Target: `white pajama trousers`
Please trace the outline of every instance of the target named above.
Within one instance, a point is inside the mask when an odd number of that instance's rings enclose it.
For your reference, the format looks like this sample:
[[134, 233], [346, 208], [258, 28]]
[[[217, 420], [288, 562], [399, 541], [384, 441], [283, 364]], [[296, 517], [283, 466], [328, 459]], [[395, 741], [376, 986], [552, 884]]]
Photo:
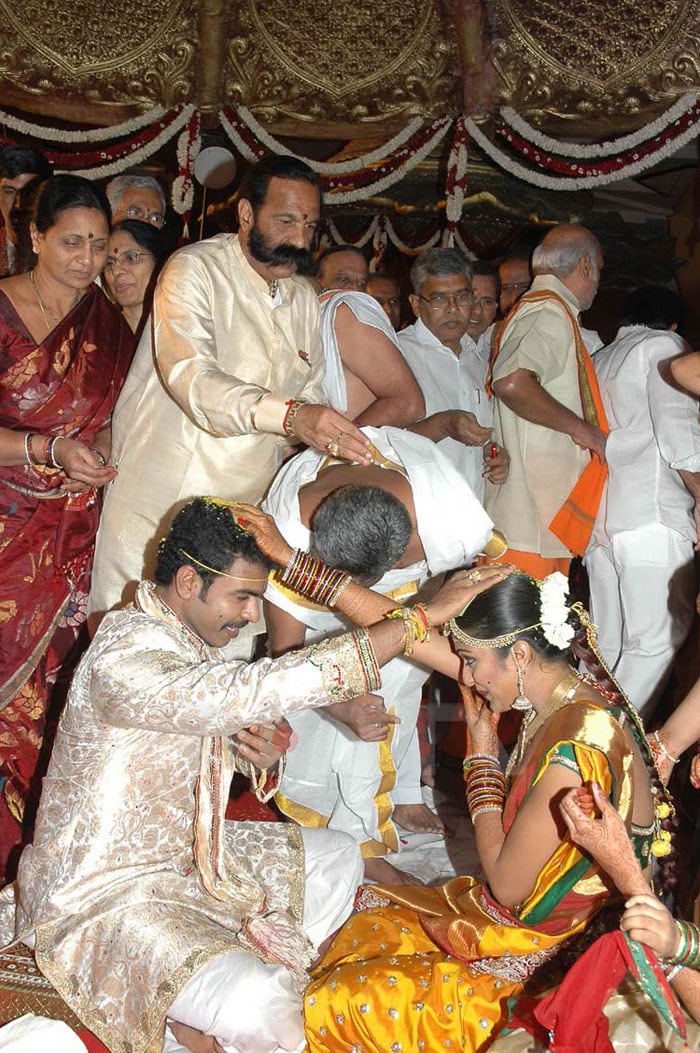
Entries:
[[[301, 997], [286, 968], [269, 964], [244, 951], [232, 951], [213, 959], [199, 970], [182, 989], [168, 1010], [168, 1017], [215, 1037], [228, 1053], [276, 1053], [301, 1049], [304, 1044]], [[358, 844], [346, 834], [320, 829], [302, 829], [305, 853], [304, 931], [316, 948], [343, 923], [351, 913], [357, 888], [362, 880], [363, 866]], [[167, 1028], [162, 1053], [187, 1053]]]
[[601, 652], [627, 696], [643, 716], [649, 717], [663, 690], [677, 653], [687, 636], [692, 624], [696, 589], [693, 556], [693, 543], [678, 533], [659, 524], [615, 534], [607, 545], [598, 545], [588, 551], [585, 558], [591, 588], [591, 615], [596, 625]]

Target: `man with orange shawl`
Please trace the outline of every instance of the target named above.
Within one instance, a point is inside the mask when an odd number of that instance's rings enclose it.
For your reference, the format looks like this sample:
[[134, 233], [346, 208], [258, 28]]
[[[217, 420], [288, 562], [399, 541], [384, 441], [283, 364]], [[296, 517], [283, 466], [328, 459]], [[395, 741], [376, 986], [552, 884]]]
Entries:
[[607, 424], [590, 357], [584, 345], [578, 320], [579, 312], [588, 309], [596, 295], [603, 261], [598, 239], [582, 227], [563, 224], [552, 229], [533, 253], [534, 280], [530, 291], [520, 298], [502, 326], [492, 362], [492, 385], [495, 398], [493, 439], [511, 452], [510, 476], [501, 484], [488, 489], [486, 507], [497, 528], [506, 534], [512, 547], [504, 558], [524, 571], [540, 577], [556, 570], [567, 572], [571, 554], [582, 555], [588, 542], [605, 480], [604, 453]]

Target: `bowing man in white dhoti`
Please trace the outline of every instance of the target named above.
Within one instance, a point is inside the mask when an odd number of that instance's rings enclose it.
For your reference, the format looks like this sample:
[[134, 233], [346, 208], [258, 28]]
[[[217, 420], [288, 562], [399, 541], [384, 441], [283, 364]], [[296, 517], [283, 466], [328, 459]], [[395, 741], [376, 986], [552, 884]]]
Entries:
[[[468, 566], [492, 536], [492, 523], [462, 476], [430, 440], [393, 428], [362, 428], [375, 450], [375, 464], [363, 467], [307, 451], [290, 461], [276, 477], [264, 505], [289, 544], [321, 555], [324, 561], [348, 572], [375, 590], [403, 604], [433, 577], [453, 568]], [[368, 880], [396, 881], [398, 872], [380, 857], [400, 849], [396, 826], [421, 831], [439, 828], [439, 820], [422, 803], [416, 726], [422, 686], [430, 671], [404, 658], [396, 658], [384, 668], [381, 694], [387, 713], [368, 702], [370, 729], [339, 722], [339, 711], [296, 714], [290, 719], [299, 741], [289, 755], [276, 799], [285, 814], [306, 827], [326, 827], [350, 833], [361, 845]], [[265, 593], [266, 622], [274, 655], [347, 630], [348, 622], [334, 611], [313, 604], [284, 587], [274, 575]], [[365, 735], [387, 736], [376, 741], [363, 741], [355, 732]]]

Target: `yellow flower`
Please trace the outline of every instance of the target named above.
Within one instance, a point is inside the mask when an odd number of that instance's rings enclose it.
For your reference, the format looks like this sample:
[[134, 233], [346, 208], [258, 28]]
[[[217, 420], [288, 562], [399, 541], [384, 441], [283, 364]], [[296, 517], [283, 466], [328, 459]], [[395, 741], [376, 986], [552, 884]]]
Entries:
[[672, 850], [672, 847], [668, 840], [653, 840], [651, 847], [651, 853], [658, 858], [666, 856], [670, 854]]
[[671, 814], [672, 810], [668, 803], [664, 801], [657, 803], [655, 809], [656, 816], [661, 820], [668, 818]]

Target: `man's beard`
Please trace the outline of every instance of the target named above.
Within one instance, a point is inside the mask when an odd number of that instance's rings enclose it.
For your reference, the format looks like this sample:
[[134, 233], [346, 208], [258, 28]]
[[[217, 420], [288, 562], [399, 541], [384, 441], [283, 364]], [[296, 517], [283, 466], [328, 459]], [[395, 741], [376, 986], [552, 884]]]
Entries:
[[249, 236], [248, 246], [252, 256], [261, 263], [272, 266], [285, 266], [291, 263], [295, 264], [295, 273], [305, 275], [311, 271], [312, 257], [310, 251], [284, 243], [271, 248], [255, 223], [254, 223]]

